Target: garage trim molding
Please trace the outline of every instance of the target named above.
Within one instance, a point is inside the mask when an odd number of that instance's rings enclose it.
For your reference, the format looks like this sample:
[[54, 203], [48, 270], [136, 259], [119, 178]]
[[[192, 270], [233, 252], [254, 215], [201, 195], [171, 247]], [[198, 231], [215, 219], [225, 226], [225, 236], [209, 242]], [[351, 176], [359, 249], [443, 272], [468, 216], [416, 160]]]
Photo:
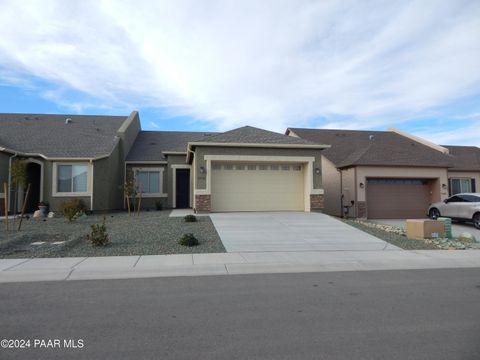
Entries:
[[205, 155], [204, 159], [206, 163], [206, 189], [195, 189], [195, 195], [211, 195], [211, 161], [235, 161], [270, 162], [286, 163], [284, 162], [293, 163], [301, 163], [306, 164], [306, 184], [309, 191], [308, 195], [320, 195], [324, 194], [324, 189], [313, 189], [313, 164], [316, 158], [312, 157], [286, 156], [269, 156], [247, 155]]

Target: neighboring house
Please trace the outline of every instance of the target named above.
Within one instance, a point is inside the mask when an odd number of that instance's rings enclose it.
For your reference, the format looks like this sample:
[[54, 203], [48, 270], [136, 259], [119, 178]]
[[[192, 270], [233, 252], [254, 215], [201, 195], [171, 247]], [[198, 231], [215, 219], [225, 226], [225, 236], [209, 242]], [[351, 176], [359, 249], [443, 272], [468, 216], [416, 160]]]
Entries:
[[126, 173], [133, 171], [137, 184], [141, 185], [147, 206], [153, 207], [155, 202], [161, 201], [164, 206], [176, 208], [192, 207], [198, 212], [223, 211], [240, 211], [295, 210], [300, 211], [321, 210], [323, 199], [322, 179], [320, 158], [321, 152], [326, 146], [268, 131], [247, 126], [223, 133], [179, 132], [140, 132], [126, 160]]
[[285, 134], [332, 146], [322, 152], [323, 186], [325, 190], [324, 211], [329, 214], [341, 216], [344, 211], [350, 217], [368, 218], [405, 218], [426, 217], [429, 204], [442, 200], [448, 196], [448, 169], [454, 166], [456, 158], [448, 154], [448, 149], [396, 130], [384, 131], [358, 131], [288, 128]]
[[[94, 210], [118, 209], [123, 207], [123, 195], [119, 189], [123, 181], [124, 160], [140, 128], [138, 112], [133, 112], [128, 116], [109, 116], [6, 114], [0, 114], [0, 195], [2, 206], [4, 196], [3, 183], [11, 184], [10, 165], [14, 159], [26, 159], [28, 182], [32, 186], [26, 210], [30, 212], [36, 210], [39, 201], [48, 202], [52, 210], [58, 210], [63, 202], [72, 198], [80, 198], [88, 208]], [[15, 208], [13, 192], [11, 192], [9, 205], [11, 212]], [[18, 198], [22, 199], [25, 189], [21, 188]], [[19, 203], [17, 209], [21, 208]]]
[[454, 157], [454, 162], [453, 167], [448, 168], [449, 190], [449, 195], [465, 192], [476, 192], [480, 182], [480, 148], [472, 146], [451, 146], [447, 145], [443, 146], [449, 150], [449, 154]]

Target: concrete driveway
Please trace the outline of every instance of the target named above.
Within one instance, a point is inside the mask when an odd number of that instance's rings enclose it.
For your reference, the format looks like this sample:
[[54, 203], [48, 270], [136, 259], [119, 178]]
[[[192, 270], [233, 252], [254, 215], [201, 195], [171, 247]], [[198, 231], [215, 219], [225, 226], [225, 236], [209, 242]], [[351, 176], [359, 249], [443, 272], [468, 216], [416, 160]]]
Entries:
[[241, 213], [219, 213], [210, 215], [211, 219], [217, 230], [227, 252], [259, 252], [274, 251], [278, 252], [289, 251], [343, 251], [376, 250], [400, 250], [400, 249], [329, 216], [318, 213], [290, 212], [243, 212]]
[[[480, 239], [480, 230], [476, 229], [471, 223], [458, 223], [454, 222], [452, 225], [452, 232], [454, 237], [458, 235], [463, 232], [467, 232], [475, 236], [478, 242]], [[369, 220], [372, 222], [400, 227], [405, 228], [406, 224], [406, 219], [377, 219], [375, 220]]]

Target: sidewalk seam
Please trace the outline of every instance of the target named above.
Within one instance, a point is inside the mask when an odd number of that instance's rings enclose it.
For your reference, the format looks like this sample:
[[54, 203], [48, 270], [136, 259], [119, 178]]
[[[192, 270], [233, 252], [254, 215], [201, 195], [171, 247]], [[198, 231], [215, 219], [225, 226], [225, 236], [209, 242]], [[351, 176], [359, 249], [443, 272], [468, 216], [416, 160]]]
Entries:
[[143, 255], [139, 255], [137, 260], [135, 262], [133, 266], [133, 268], [135, 268], [139, 261], [142, 256]]
[[89, 258], [87, 257], [84, 258], [77, 263], [71, 266], [71, 269], [73, 269], [77, 266]]
[[73, 267], [63, 281], [67, 281], [71, 275], [74, 271], [75, 270]]
[[27, 262], [32, 260], [34, 258], [29, 258], [24, 261], [9, 267], [2, 270], [3, 271], [8, 271], [16, 267], [26, 263]]

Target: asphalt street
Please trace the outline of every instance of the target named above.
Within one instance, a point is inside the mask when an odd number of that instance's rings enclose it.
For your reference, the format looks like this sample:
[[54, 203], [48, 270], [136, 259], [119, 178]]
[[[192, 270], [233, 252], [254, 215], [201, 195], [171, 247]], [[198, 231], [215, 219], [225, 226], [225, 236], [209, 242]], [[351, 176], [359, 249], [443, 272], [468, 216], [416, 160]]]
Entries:
[[0, 339], [11, 340], [7, 346], [17, 347], [23, 345], [22, 349], [0, 348], [0, 359], [357, 359], [480, 359], [480, 269], [469, 269], [344, 272], [333, 272], [297, 274], [253, 275], [162, 278], [122, 280], [100, 280], [60, 282], [13, 283], [0, 285]]

